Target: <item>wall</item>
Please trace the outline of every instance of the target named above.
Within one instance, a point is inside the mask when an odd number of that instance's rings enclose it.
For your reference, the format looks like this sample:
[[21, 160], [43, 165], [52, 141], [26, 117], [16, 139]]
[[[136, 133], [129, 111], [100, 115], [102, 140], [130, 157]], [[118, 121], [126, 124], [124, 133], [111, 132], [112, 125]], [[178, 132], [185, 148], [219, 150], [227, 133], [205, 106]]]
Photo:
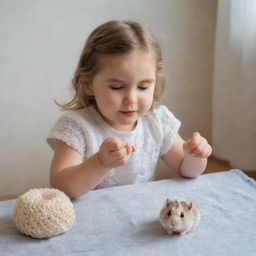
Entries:
[[[48, 173], [52, 152], [46, 144], [45, 139], [50, 128], [60, 113], [53, 101], [53, 97], [62, 103], [70, 98], [70, 82], [84, 42], [87, 36], [96, 26], [110, 19], [134, 19], [145, 24], [158, 38], [163, 50], [165, 61], [165, 69], [168, 79], [164, 101], [173, 111], [183, 124], [180, 133], [187, 139], [196, 129], [210, 140], [212, 61], [217, 1], [208, 0], [187, 0], [179, 1], [175, 0], [147, 1], [131, 0], [123, 1], [99, 0], [87, 1], [83, 0], [71, 1], [67, 0], [43, 1], [26, 0], [22, 1], [16, 0], [9, 1], [1, 0], [0, 5], [0, 116], [1, 120], [0, 131], [0, 196], [13, 195], [18, 195], [33, 187], [41, 187], [48, 186]], [[161, 165], [162, 172], [167, 173], [166, 167]]]
[[218, 15], [216, 29], [216, 36], [214, 66], [214, 73], [212, 97], [213, 101], [212, 112], [212, 137], [215, 156], [228, 162], [234, 168], [246, 171], [256, 171], [256, 109], [256, 44], [256, 1], [238, 1], [226, 0], [224, 1], [219, 1], [218, 8]]

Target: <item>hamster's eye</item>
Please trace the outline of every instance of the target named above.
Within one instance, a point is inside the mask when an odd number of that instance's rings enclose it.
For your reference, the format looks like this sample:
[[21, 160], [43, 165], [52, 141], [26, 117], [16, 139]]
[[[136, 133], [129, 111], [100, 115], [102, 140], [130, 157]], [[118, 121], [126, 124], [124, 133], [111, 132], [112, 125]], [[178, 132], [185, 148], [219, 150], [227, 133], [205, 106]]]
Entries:
[[181, 216], [182, 219], [184, 217], [184, 213], [182, 211], [180, 216]]
[[168, 211], [168, 216], [171, 216], [171, 210]]

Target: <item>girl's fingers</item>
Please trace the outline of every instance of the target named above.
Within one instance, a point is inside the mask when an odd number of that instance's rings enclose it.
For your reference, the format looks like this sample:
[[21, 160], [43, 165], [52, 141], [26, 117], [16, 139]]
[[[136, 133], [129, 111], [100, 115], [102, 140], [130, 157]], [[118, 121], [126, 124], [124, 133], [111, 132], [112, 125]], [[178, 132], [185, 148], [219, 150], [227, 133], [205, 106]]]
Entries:
[[201, 135], [197, 132], [194, 132], [192, 135], [191, 142], [190, 140], [190, 145], [193, 147], [195, 147], [199, 145], [201, 143], [202, 139]]
[[122, 140], [114, 137], [112, 138], [108, 138], [105, 140], [106, 146], [108, 149], [108, 150], [112, 151], [116, 151], [124, 147], [125, 147], [126, 144], [127, 143]]
[[127, 154], [130, 154], [136, 151], [135, 147], [129, 144], [129, 142], [125, 140], [126, 144], [127, 142], [126, 146], [127, 150]]
[[115, 164], [117, 164], [119, 166], [125, 165], [128, 160], [128, 156], [124, 157], [120, 159], [115, 160]]
[[208, 145], [206, 145], [208, 144], [204, 145], [197, 149], [199, 150], [193, 155], [196, 157], [203, 157], [205, 154], [206, 156], [206, 154], [208, 150]]
[[184, 143], [184, 149], [190, 153], [192, 152], [192, 150], [196, 149], [197, 146], [202, 142], [202, 138], [198, 132], [194, 132], [192, 135], [192, 137]]
[[126, 145], [127, 152], [128, 156], [132, 151], [132, 148], [130, 144], [128, 142]]
[[124, 158], [125, 157], [129, 155], [133, 152], [136, 152], [132, 150], [136, 149], [134, 148], [129, 144], [126, 144], [125, 147], [122, 148], [118, 150], [114, 151], [113, 151], [110, 153], [111, 155], [115, 160]]
[[183, 146], [184, 150], [189, 153], [192, 153], [190, 152], [196, 148], [196, 146], [192, 141], [192, 139], [191, 139], [187, 141], [183, 144]]
[[123, 158], [127, 155], [128, 155], [127, 151], [127, 147], [122, 147], [124, 148], [111, 152], [110, 154], [114, 161], [115, 160], [121, 159]]
[[191, 139], [190, 139], [185, 142], [183, 147], [185, 151], [194, 156], [195, 157], [205, 158], [210, 156], [212, 152], [212, 149], [207, 140], [201, 136], [198, 132], [194, 132], [192, 135]]
[[208, 157], [212, 154], [212, 148], [209, 144], [208, 151], [207, 149], [205, 157], [209, 158]]
[[193, 155], [193, 154], [197, 154], [196, 155], [201, 153], [208, 145], [208, 144], [205, 139], [202, 139], [201, 143], [194, 148], [194, 149], [189, 152], [189, 153]]
[[126, 146], [127, 150], [127, 154], [130, 154], [136, 151], [136, 148], [130, 144], [127, 140], [124, 140], [125, 143], [127, 143]]
[[212, 149], [210, 145], [208, 143], [207, 145], [202, 151], [195, 155], [193, 156], [203, 158], [207, 158], [211, 155], [212, 151]]
[[194, 140], [190, 139], [186, 142], [186, 145], [185, 146], [188, 151], [192, 151], [197, 145], [198, 144], [194, 144], [196, 143], [192, 141]]
[[[120, 166], [125, 165], [128, 160], [129, 160], [130, 156], [131, 153], [134, 152], [135, 148], [133, 146], [129, 145], [124, 148], [119, 150], [119, 151], [114, 152], [110, 153], [116, 157], [113, 161], [117, 166]], [[126, 148], [129, 147], [129, 149]]]

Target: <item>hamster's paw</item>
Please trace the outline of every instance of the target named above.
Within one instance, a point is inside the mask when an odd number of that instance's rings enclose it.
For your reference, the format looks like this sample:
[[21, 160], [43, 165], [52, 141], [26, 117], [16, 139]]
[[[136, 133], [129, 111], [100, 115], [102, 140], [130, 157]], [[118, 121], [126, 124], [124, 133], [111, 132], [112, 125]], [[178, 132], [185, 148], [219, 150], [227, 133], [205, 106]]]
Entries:
[[174, 234], [173, 233], [173, 231], [169, 229], [166, 229], [166, 232], [170, 235]]
[[183, 231], [179, 233], [179, 236], [183, 236], [189, 232], [187, 231]]

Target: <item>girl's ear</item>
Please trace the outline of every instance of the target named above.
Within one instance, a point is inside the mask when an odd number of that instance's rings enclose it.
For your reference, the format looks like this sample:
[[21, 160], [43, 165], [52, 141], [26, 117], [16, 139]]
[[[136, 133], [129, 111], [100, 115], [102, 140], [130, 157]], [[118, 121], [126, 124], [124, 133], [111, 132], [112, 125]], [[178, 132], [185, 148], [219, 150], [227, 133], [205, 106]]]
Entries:
[[88, 81], [86, 81], [84, 80], [80, 82], [83, 84], [85, 92], [88, 96], [94, 96], [94, 92], [92, 84]]

